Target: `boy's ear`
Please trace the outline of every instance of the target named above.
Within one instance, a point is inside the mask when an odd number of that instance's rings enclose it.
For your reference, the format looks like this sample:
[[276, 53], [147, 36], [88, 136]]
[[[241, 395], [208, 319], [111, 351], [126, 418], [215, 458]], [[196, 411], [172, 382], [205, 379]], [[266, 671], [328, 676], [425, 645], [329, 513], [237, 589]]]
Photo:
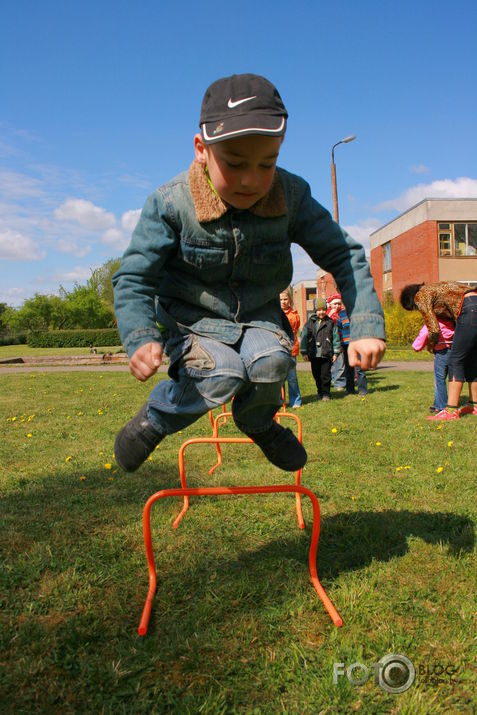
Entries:
[[194, 142], [195, 158], [200, 164], [207, 165], [208, 162], [207, 149], [203, 141], [201, 133], [197, 133], [194, 137]]

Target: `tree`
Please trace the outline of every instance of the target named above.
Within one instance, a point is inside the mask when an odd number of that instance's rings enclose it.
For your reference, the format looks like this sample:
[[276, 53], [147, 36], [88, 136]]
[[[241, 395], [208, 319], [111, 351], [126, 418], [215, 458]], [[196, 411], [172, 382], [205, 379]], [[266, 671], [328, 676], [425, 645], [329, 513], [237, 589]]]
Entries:
[[64, 302], [67, 318], [68, 327], [73, 328], [103, 328], [110, 327], [114, 321], [114, 315], [113, 311], [100, 296], [95, 288], [90, 286], [83, 286], [76, 284], [72, 292], [65, 295]]
[[114, 300], [112, 282], [112, 277], [119, 267], [121, 259], [119, 257], [110, 259], [100, 267], [92, 271], [91, 278], [87, 282], [88, 287], [93, 288], [112, 311], [114, 307]]

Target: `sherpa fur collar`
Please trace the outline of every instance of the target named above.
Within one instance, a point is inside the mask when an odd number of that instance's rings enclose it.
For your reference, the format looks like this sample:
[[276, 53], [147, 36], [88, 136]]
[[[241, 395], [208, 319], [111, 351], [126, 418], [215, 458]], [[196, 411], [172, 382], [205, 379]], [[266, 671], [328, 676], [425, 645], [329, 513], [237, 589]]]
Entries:
[[[207, 222], [218, 219], [226, 213], [229, 207], [222, 199], [213, 192], [209, 184], [202, 164], [194, 160], [189, 169], [188, 175], [190, 188], [195, 207], [196, 215], [199, 222]], [[254, 214], [263, 218], [276, 217], [281, 216], [287, 213], [285, 197], [278, 173], [276, 170], [270, 192], [248, 210]]]

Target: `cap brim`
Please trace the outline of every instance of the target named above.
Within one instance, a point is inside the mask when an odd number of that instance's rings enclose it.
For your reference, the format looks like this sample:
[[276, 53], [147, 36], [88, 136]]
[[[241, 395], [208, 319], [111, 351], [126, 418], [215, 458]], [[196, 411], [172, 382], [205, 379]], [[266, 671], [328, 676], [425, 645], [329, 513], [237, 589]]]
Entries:
[[203, 123], [201, 126], [202, 137], [205, 144], [209, 144], [246, 135], [257, 134], [272, 136], [284, 136], [286, 129], [286, 119], [284, 115], [279, 116], [261, 115], [253, 114], [248, 117], [244, 116], [231, 117], [226, 119], [212, 122]]

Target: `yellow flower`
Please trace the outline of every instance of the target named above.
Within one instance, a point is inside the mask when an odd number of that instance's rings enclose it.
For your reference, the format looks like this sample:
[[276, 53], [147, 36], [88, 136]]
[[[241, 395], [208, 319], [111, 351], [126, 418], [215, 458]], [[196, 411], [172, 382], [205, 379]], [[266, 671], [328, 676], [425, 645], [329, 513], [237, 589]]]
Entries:
[[396, 471], [398, 472], [402, 470], [403, 468], [402, 466], [398, 466], [397, 468], [396, 466]]
[[83, 416], [83, 412], [81, 411], [80, 410], [77, 414], [77, 416]]
[[112, 469], [112, 464], [110, 463], [105, 463], [104, 465], [105, 469], [110, 470]]
[[149, 459], [147, 460], [152, 462], [152, 456], [149, 456], [148, 458]]
[[441, 473], [444, 469], [444, 467], [443, 466], [439, 466], [436, 470], [437, 473]]
[[17, 418], [16, 416], [13, 416], [11, 419], [12, 422], [15, 422]]
[[339, 431], [338, 430], [336, 427], [332, 427], [331, 432], [335, 434]]
[[443, 426], [442, 423], [438, 425], [437, 428], [438, 430], [442, 429]]
[[451, 440], [449, 440], [447, 444], [448, 447], [452, 447], [453, 445], [453, 441]]
[[380, 446], [382, 446], [380, 441], [376, 441], [375, 445], [379, 447]]
[[70, 461], [74, 458], [71, 455], [68, 455], [65, 459], [65, 463], [71, 462]]
[[411, 467], [411, 465], [406, 465], [405, 464], [404, 469], [409, 470]]
[[32, 438], [33, 435], [30, 433], [28, 433], [27, 436], [27, 438]]
[[100, 409], [98, 409], [97, 413], [99, 414], [97, 415], [102, 415], [103, 413], [104, 412]]
[[86, 480], [86, 477], [84, 476], [80, 476], [80, 481], [82, 481]]
[[109, 481], [114, 481], [114, 478], [113, 477], [109, 477], [108, 480]]

